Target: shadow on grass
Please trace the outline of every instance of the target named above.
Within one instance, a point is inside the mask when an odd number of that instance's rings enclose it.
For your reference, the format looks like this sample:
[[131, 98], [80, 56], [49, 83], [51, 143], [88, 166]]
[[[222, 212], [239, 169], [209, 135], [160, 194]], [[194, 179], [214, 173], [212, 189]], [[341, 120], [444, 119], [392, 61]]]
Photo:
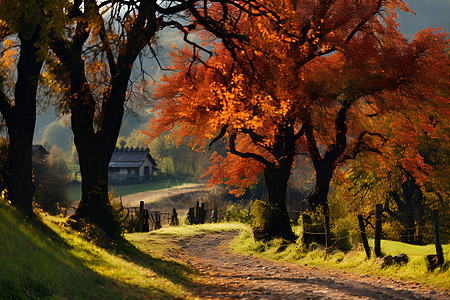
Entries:
[[186, 289], [189, 289], [194, 286], [194, 282], [192, 280], [192, 276], [197, 274], [194, 270], [187, 266], [173, 261], [156, 258], [138, 248], [129, 241], [123, 237], [116, 239], [117, 247], [112, 249], [129, 261], [136, 264], [153, 271], [159, 276], [167, 279], [174, 283], [182, 286]]
[[81, 249], [75, 249], [77, 245], [71, 245], [56, 232], [40, 220], [36, 219], [25, 222], [20, 214], [8, 208], [0, 207], [0, 264], [2, 268], [0, 275], [0, 299], [38, 299], [59, 298], [82, 299], [122, 299], [126, 296], [137, 299], [145, 298], [158, 299], [167, 299], [180, 298], [186, 295], [193, 284], [189, 276], [193, 273], [189, 268], [176, 263], [154, 258], [147, 254], [142, 252], [127, 241], [123, 239], [119, 242], [122, 257], [155, 273], [159, 276], [181, 286], [183, 291], [170, 291], [170, 284], [153, 285], [146, 283], [142, 286], [124, 281], [120, 278], [113, 278], [100, 274], [87, 266], [94, 263], [81, 255], [74, 256], [72, 250], [85, 251]]

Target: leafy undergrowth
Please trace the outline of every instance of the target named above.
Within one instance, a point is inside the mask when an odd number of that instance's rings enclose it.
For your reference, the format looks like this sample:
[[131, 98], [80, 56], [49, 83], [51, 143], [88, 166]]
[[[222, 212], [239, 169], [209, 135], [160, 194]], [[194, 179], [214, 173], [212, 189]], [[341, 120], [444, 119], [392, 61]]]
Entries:
[[108, 250], [96, 246], [68, 228], [64, 219], [41, 214], [42, 221], [24, 221], [22, 217], [11, 208], [0, 205], [0, 299], [147, 299], [190, 298], [189, 290], [196, 275], [183, 264], [154, 257], [141, 251], [124, 239]]
[[[287, 245], [280, 240], [275, 240], [268, 243], [259, 242], [254, 240], [251, 230], [248, 227], [238, 238], [233, 241], [232, 246], [233, 250], [249, 255], [270, 259], [305, 265], [310, 267], [314, 266], [331, 269], [338, 269], [347, 271], [405, 280], [416, 282], [428, 286], [444, 290], [450, 289], [450, 253], [449, 255], [450, 245], [443, 245], [445, 263], [443, 267], [437, 269], [433, 272], [428, 272], [425, 258], [427, 254], [435, 254], [434, 245], [418, 246], [406, 244], [399, 242], [383, 240], [381, 244], [383, 253], [387, 255], [396, 255], [400, 253], [406, 253], [410, 259], [407, 264], [401, 266], [397, 265], [382, 268], [380, 264], [375, 263], [372, 252], [372, 258], [368, 260], [362, 248], [352, 250], [346, 253], [337, 251], [327, 255], [323, 248], [317, 247], [314, 250], [308, 249], [301, 245], [296, 243]], [[373, 250], [373, 240], [371, 246]]]

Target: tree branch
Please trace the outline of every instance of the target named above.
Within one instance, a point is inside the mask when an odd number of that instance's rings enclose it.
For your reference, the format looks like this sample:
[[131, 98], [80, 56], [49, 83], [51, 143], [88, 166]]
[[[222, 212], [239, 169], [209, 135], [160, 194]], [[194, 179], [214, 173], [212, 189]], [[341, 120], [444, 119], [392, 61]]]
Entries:
[[301, 137], [305, 135], [305, 131], [303, 127], [302, 125], [302, 127], [294, 136], [294, 140], [296, 141], [301, 138]]
[[302, 128], [304, 129], [310, 155], [315, 168], [319, 168], [319, 165], [322, 160], [322, 157], [317, 147], [317, 146], [312, 125], [311, 124], [311, 117], [309, 113], [310, 112], [307, 112], [305, 117], [303, 121], [304, 121]]
[[193, 3], [196, 1], [191, 0], [189, 1], [184, 1], [181, 3], [174, 6], [162, 7], [160, 5], [156, 5], [156, 11], [162, 14], [169, 15], [173, 15], [181, 12], [187, 9], [188, 5], [188, 3]]
[[367, 131], [362, 131], [364, 132], [361, 132], [356, 141], [347, 152], [341, 159], [341, 162], [347, 160], [356, 158], [357, 155], [362, 152], [371, 152], [382, 155], [382, 153], [379, 148], [368, 144], [363, 140], [367, 136], [378, 137], [382, 139], [384, 144], [388, 139], [381, 134]]
[[229, 125], [224, 125], [221, 129], [221, 130], [218, 136], [215, 137], [209, 144], [208, 150], [211, 150], [212, 145], [218, 141], [219, 140], [223, 138], [226, 133], [227, 129]]
[[178, 29], [183, 32], [183, 40], [188, 44], [194, 47], [194, 54], [196, 49], [197, 48], [207, 53], [211, 56], [213, 55], [213, 52], [207, 49], [188, 39], [188, 35], [189, 33], [184, 26], [180, 23], [176, 21], [171, 21], [169, 22], [164, 22], [164, 25], [167, 26], [172, 26]]
[[255, 133], [253, 130], [243, 128], [245, 129], [241, 129], [241, 132], [248, 135], [252, 140], [255, 145], [260, 146], [267, 150], [267, 151], [272, 152], [273, 150], [273, 148], [266, 146], [262, 143], [263, 139], [263, 137]]
[[101, 39], [103, 45], [103, 49], [105, 50], [112, 78], [113, 77], [117, 75], [117, 66], [114, 57], [106, 31], [105, 25], [102, 17], [99, 11], [99, 6], [95, 3], [94, 3], [96, 8], [95, 10], [95, 14], [97, 18], [99, 29], [100, 27], [99, 33], [100, 41]]
[[241, 152], [236, 149], [235, 141], [236, 139], [236, 133], [232, 133], [230, 136], [229, 140], [230, 152], [242, 158], [251, 158], [265, 165], [266, 166], [270, 166], [274, 164], [268, 161], [263, 157], [255, 153], [245, 152]]
[[335, 123], [336, 136], [335, 137], [335, 143], [329, 146], [324, 156], [324, 160], [330, 160], [336, 162], [338, 159], [344, 152], [347, 146], [347, 134], [346, 115], [348, 108], [348, 102], [347, 105], [345, 103], [340, 109], [336, 118]]
[[378, 0], [378, 2], [375, 8], [375, 10], [372, 14], [368, 14], [368, 16], [361, 21], [352, 31], [346, 39], [345, 44], [346, 45], [348, 44], [353, 37], [362, 27], [366, 23], [370, 20], [371, 16], [372, 17], [378, 12], [382, 5], [382, 0]]

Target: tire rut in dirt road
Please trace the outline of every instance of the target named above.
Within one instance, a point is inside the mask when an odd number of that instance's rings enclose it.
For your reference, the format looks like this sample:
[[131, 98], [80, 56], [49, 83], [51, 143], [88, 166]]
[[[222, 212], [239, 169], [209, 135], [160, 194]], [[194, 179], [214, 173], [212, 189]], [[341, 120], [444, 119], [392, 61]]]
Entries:
[[193, 292], [201, 299], [450, 299], [449, 294], [441, 293], [410, 283], [386, 279], [380, 279], [365, 275], [351, 274], [340, 271], [331, 271], [305, 267], [297, 265], [270, 261], [263, 259], [238, 254], [229, 249], [229, 243], [238, 235], [234, 231], [217, 234], [203, 235], [181, 239], [179, 245], [183, 253], [182, 258], [203, 274], [203, 285]]

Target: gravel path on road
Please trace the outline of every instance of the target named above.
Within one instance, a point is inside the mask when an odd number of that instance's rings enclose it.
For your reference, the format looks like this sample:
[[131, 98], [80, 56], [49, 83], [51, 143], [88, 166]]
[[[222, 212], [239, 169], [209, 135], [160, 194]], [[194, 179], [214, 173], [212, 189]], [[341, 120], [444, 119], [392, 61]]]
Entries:
[[275, 262], [235, 253], [229, 248], [229, 244], [238, 233], [227, 232], [219, 234], [201, 235], [179, 240], [180, 252], [171, 252], [173, 256], [186, 261], [203, 274], [201, 287], [194, 289], [194, 294], [201, 299], [450, 299], [448, 291], [443, 293], [411, 283], [387, 279], [381, 279], [366, 275], [352, 274], [341, 271], [332, 271], [285, 263]]

